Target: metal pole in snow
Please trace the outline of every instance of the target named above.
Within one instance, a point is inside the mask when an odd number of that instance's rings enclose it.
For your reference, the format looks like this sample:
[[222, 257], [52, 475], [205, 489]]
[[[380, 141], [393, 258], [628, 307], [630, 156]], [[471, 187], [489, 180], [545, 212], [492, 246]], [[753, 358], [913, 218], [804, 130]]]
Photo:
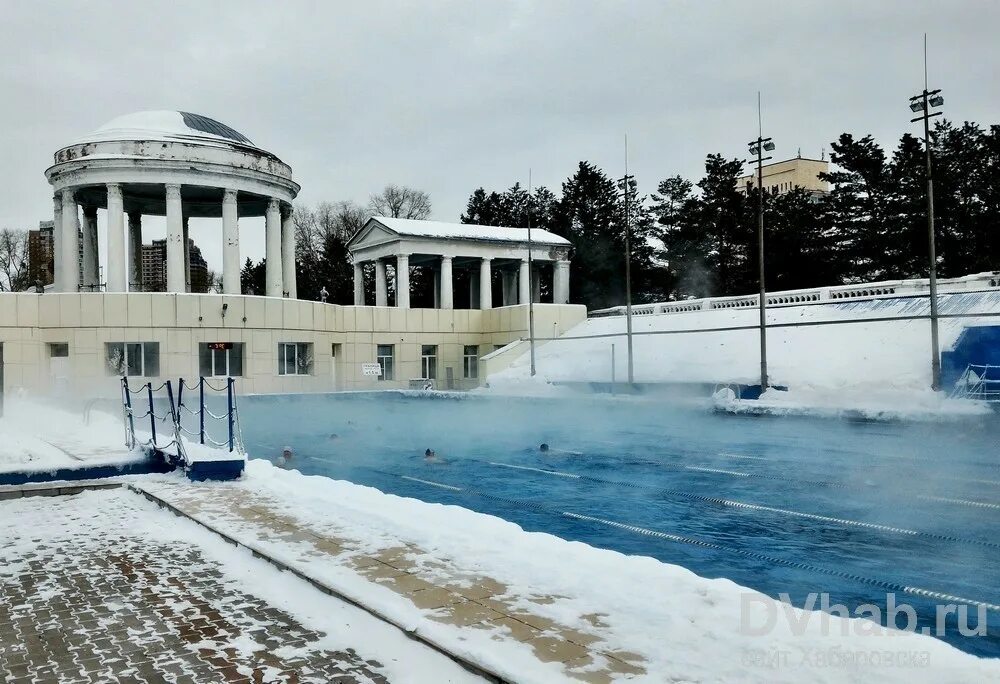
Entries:
[[153, 396], [151, 382], [147, 382], [146, 385], [148, 397], [151, 428], [152, 436], [152, 444], [154, 448], [157, 448], [156, 441], [156, 434], [155, 415], [153, 403]]
[[614, 395], [615, 393], [616, 373], [615, 362], [615, 345], [616, 344], [612, 343], [611, 348], [611, 394]]
[[230, 376], [227, 380], [227, 393], [228, 415], [229, 453], [234, 450], [234, 379]]
[[530, 365], [530, 375], [535, 377], [536, 373], [535, 339], [534, 326], [534, 311], [533, 307], [534, 291], [534, 283], [531, 235], [531, 205], [532, 201], [531, 194], [532, 184], [531, 169], [529, 169], [528, 190], [527, 225], [528, 253], [528, 287], [529, 327]]
[[199, 380], [199, 432], [200, 444], [205, 444], [205, 393], [204, 389], [205, 379], [202, 375]]

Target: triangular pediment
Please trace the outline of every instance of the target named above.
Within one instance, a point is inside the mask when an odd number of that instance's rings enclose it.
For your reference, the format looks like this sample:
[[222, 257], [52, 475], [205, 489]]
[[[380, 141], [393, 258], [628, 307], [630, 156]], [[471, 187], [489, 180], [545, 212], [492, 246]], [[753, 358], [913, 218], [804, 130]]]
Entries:
[[362, 248], [375, 246], [399, 240], [400, 236], [373, 218], [368, 221], [348, 242], [348, 247], [353, 250], [363, 249]]

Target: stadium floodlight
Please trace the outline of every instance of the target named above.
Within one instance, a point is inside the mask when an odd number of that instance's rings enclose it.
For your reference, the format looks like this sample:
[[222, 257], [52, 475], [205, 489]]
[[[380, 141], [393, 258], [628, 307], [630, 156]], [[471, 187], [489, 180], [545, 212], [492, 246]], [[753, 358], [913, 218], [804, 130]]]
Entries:
[[915, 112], [919, 112], [923, 110], [923, 102], [920, 100], [915, 100], [910, 103], [910, 107], [911, 111]]
[[769, 152], [775, 150], [775, 146], [773, 142], [765, 142], [763, 148], [764, 150]]
[[929, 102], [932, 107], [939, 107], [943, 106], [944, 102], [943, 96], [939, 95], [934, 95], [936, 96], [930, 97]]

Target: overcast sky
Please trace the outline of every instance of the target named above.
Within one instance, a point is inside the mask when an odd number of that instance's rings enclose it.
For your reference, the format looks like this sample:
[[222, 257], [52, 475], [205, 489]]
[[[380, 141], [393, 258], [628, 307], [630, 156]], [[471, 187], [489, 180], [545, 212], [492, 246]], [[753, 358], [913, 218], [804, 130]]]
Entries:
[[[230, 125], [292, 166], [303, 204], [346, 199], [362, 202], [387, 183], [410, 185], [430, 192], [436, 220], [457, 220], [475, 187], [504, 188], [528, 175], [555, 190], [583, 158], [618, 176], [623, 172], [623, 135], [628, 132], [630, 167], [645, 194], [663, 177], [679, 173], [697, 181], [707, 152], [744, 156], [747, 141], [756, 136], [756, 91], [763, 91], [765, 134], [775, 138], [777, 156], [819, 156], [841, 132], [870, 133], [889, 146], [910, 129], [907, 98], [922, 88], [922, 32], [929, 32], [931, 86], [944, 88], [948, 118], [999, 124], [1000, 1], [845, 1], [731, 2], [604, 1], [326, 2], [50, 2], [0, 0], [0, 151], [0, 226], [29, 228], [52, 215], [51, 192], [43, 174], [57, 149], [120, 114], [147, 109], [175, 109], [205, 114]], [[215, 268], [221, 264], [221, 222], [193, 221], [192, 235]], [[264, 252], [261, 221], [241, 220], [244, 254], [258, 259]], [[145, 238], [162, 232], [162, 221], [151, 221]]]

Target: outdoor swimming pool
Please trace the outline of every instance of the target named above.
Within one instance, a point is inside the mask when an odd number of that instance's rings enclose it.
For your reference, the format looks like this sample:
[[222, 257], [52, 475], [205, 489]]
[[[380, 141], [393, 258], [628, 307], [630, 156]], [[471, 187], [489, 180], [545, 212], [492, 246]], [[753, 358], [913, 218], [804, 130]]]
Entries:
[[[683, 566], [703, 576], [726, 578], [776, 597], [784, 591], [801, 607], [810, 592], [829, 592], [831, 601], [853, 608], [869, 602], [885, 609], [888, 592], [916, 609], [921, 627], [934, 627], [936, 606], [957, 597], [988, 604], [989, 636], [961, 637], [952, 614], [945, 640], [978, 655], [1000, 656], [1000, 484], [1000, 426], [996, 417], [946, 424], [871, 423], [821, 419], [736, 417], [665, 404], [598, 397], [560, 400], [386, 393], [322, 395], [256, 396], [240, 399], [243, 438], [251, 455], [275, 459], [284, 445], [291, 446], [300, 472], [345, 479], [403, 496], [456, 505], [505, 518], [531, 531], [540, 531], [629, 554], [646, 555]], [[969, 608], [969, 627], [976, 626], [977, 608]], [[434, 462], [423, 458], [426, 447], [437, 451]], [[542, 441], [553, 447], [546, 455], [537, 450]]]

